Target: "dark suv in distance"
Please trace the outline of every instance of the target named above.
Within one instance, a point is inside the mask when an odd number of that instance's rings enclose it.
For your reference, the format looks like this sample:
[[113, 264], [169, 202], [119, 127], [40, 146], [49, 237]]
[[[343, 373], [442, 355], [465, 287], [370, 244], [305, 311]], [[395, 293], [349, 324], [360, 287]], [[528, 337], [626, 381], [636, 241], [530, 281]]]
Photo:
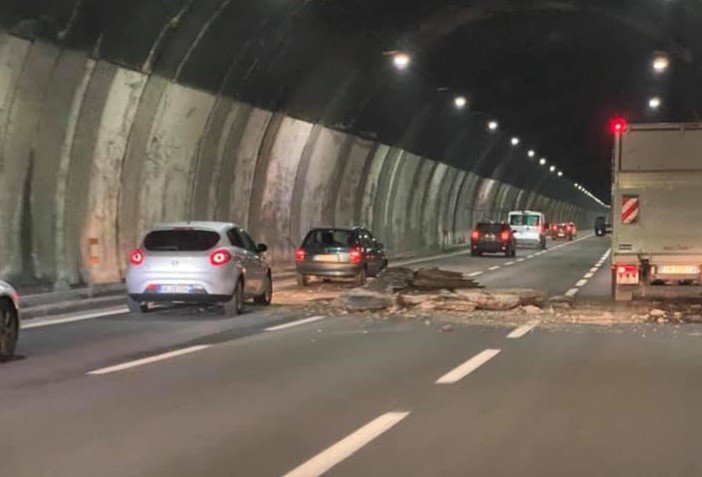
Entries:
[[384, 251], [384, 245], [378, 242], [369, 231], [361, 227], [344, 228], [340, 227], [321, 227], [310, 230], [296, 253], [297, 279], [299, 286], [308, 286], [310, 277], [329, 278], [353, 278], [357, 286], [363, 285], [369, 276], [375, 276], [387, 266], [387, 261]]
[[485, 253], [504, 253], [506, 257], [515, 257], [517, 245], [513, 230], [508, 224], [485, 223], [479, 223], [472, 232], [471, 237], [471, 256], [479, 256]]

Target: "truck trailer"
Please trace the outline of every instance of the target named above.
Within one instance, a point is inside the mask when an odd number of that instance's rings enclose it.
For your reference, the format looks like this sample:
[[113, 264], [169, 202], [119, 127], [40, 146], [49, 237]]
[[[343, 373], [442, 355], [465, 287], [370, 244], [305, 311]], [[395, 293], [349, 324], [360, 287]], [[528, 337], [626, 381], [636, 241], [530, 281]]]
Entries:
[[668, 124], [632, 124], [620, 123], [614, 129], [615, 139], [613, 160], [612, 219], [612, 291], [615, 301], [629, 301], [635, 296], [646, 297], [652, 294], [673, 297], [696, 295], [702, 296], [702, 199], [702, 123]]

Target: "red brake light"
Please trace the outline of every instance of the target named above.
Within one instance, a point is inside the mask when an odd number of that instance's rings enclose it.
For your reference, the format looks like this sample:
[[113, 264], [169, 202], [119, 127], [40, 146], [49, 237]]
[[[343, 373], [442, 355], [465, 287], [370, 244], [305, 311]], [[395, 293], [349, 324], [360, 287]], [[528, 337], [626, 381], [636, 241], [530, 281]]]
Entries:
[[508, 231], [503, 231], [501, 235], [501, 239], [504, 243], [505, 242], [509, 241], [510, 237], [510, 232]]
[[616, 135], [625, 132], [628, 128], [628, 122], [623, 118], [614, 118], [610, 123], [610, 129], [612, 133]]
[[617, 267], [617, 273], [621, 275], [626, 274], [637, 274], [638, 272], [638, 267], [635, 265], [620, 265], [618, 266]]
[[304, 262], [306, 258], [306, 253], [304, 249], [298, 249], [296, 252], [296, 262], [301, 263], [299, 262]]
[[474, 230], [471, 235], [471, 239], [474, 240], [479, 240], [480, 238], [480, 232], [476, 230]]
[[228, 263], [232, 260], [232, 255], [225, 249], [220, 249], [215, 251], [210, 254], [210, 261], [211, 265], [216, 266], [220, 266], [224, 265]]
[[362, 262], [363, 254], [361, 250], [359, 249], [352, 249], [350, 253], [350, 262], [353, 264], [359, 264]]
[[139, 249], [136, 249], [130, 254], [129, 261], [131, 265], [138, 266], [142, 264], [144, 260], [144, 256], [143, 252]]

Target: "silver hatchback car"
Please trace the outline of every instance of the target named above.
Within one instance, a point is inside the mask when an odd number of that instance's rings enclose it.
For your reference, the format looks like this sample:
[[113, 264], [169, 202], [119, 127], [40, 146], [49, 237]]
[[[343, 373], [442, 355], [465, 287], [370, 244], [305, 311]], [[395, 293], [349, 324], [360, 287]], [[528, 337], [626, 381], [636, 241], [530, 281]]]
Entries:
[[145, 236], [140, 247], [131, 253], [126, 278], [129, 308], [133, 312], [140, 313], [147, 312], [150, 303], [182, 303], [220, 305], [226, 315], [236, 315], [242, 312], [244, 299], [253, 299], [256, 304], [269, 305], [272, 299], [272, 280], [270, 267], [261, 256], [268, 248], [263, 244], [256, 245], [247, 232], [235, 224], [216, 222], [184, 222], [158, 225]]

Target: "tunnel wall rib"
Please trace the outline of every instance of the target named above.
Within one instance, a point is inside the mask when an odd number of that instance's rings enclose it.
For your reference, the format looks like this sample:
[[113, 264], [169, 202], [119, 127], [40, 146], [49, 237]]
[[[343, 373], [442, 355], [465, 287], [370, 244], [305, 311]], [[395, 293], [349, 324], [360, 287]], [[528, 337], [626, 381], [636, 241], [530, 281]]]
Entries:
[[[115, 282], [124, 278], [125, 258], [153, 223], [176, 220], [227, 220], [248, 228], [257, 239], [270, 245], [268, 257], [276, 266], [290, 266], [296, 246], [310, 227], [321, 225], [365, 225], [371, 228], [393, 257], [427, 254], [467, 242], [474, 223], [483, 220], [503, 220], [509, 210], [527, 208], [544, 210], [553, 221], [575, 220], [583, 227], [592, 219], [592, 212], [501, 181], [456, 168], [406, 150], [206, 92], [42, 42], [32, 42], [0, 34], [0, 212], [4, 223], [0, 230], [0, 260], [3, 276], [21, 282], [43, 282], [62, 286]], [[496, 150], [492, 146], [476, 154], [481, 163]]]

